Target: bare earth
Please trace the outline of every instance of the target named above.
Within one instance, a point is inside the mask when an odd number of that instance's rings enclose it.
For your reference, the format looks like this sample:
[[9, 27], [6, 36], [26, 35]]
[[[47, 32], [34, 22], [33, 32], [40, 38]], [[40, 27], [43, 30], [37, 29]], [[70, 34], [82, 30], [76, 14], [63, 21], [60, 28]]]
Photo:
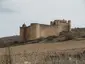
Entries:
[[[23, 45], [10, 47], [11, 53], [12, 54], [23, 53], [24, 51], [29, 52], [39, 52], [52, 51], [56, 51], [56, 52], [60, 51], [64, 52], [62, 51], [66, 52], [64, 51], [69, 52], [73, 52], [71, 53], [76, 52], [83, 52], [81, 51], [85, 50], [85, 39], [81, 40], [76, 40], [78, 41], [74, 40], [66, 41], [62, 42], [52, 43], [43, 43], [29, 44]], [[6, 53], [7, 49], [8, 48], [0, 48], [0, 55], [4, 53]]]
[[57, 50], [55, 51], [66, 50], [72, 50], [76, 49], [76, 52], [78, 48], [78, 51], [81, 51], [81, 48], [83, 50], [84, 49], [85, 51], [85, 40], [76, 41], [74, 40], [70, 40], [72, 41], [67, 41], [55, 43], [43, 43], [31, 44], [23, 45], [12, 47], [11, 48], [11, 49], [13, 53], [17, 52], [15, 53], [19, 52], [17, 53], [24, 51], [25, 50], [29, 52], [30, 51], [36, 51], [40, 52], [44, 51], [55, 50], [53, 51]]

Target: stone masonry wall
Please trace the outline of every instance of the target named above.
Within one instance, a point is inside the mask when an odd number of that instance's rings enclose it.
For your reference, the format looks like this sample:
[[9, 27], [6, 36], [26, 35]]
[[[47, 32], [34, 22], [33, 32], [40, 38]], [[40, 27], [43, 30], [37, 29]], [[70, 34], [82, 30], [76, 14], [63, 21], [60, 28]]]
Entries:
[[37, 23], [32, 23], [28, 28], [25, 24], [24, 28], [23, 25], [20, 29], [20, 36], [22, 41], [26, 39], [27, 40], [32, 40], [43, 37], [54, 36], [58, 36], [60, 32], [65, 31], [70, 31], [71, 27], [71, 22], [69, 19], [68, 21], [64, 20], [54, 20], [53, 23], [52, 21], [50, 25], [39, 24]]

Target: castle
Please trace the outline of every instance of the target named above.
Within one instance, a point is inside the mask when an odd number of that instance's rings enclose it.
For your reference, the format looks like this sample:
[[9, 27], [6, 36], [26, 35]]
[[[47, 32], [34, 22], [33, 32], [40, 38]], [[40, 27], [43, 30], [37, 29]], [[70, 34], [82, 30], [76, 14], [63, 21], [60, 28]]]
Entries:
[[62, 19], [64, 20], [55, 20], [50, 22], [50, 25], [41, 24], [35, 23], [31, 23], [31, 25], [30, 26], [26, 26], [26, 24], [23, 24], [21, 28], [20, 26], [20, 36], [22, 41], [33, 40], [39, 38], [51, 36], [57, 36], [61, 33], [59, 32], [66, 31], [70, 31], [71, 29], [71, 20], [66, 20]]

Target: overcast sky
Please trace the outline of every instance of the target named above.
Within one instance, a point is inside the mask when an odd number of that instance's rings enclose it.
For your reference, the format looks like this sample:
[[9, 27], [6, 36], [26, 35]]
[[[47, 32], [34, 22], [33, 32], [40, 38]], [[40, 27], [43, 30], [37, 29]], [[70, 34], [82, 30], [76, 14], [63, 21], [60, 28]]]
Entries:
[[38, 23], [49, 24], [51, 20], [59, 19], [63, 19], [63, 18], [67, 20], [71, 20], [72, 22], [72, 27], [85, 27], [85, 1], [83, 0], [0, 0], [0, 37], [10, 36], [14, 35], [18, 35], [19, 33], [19, 27], [24, 23], [26, 23], [28, 25], [31, 23], [35, 23], [33, 22]]

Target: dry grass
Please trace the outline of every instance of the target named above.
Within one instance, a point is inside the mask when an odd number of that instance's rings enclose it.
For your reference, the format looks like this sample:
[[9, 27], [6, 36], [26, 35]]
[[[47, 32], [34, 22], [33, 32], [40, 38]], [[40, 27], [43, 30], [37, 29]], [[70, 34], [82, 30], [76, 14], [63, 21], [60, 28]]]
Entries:
[[[29, 44], [17, 46], [10, 47], [10, 52], [11, 50], [10, 55], [11, 53], [12, 64], [17, 64], [15, 63], [22, 64], [28, 63], [35, 64], [85, 64], [85, 42], [84, 38], [83, 40], [81, 39], [77, 39], [79, 40], [73, 40], [61, 42], [53, 43], [43, 43]], [[5, 64], [10, 60], [7, 60], [7, 57], [9, 56], [5, 55], [0, 55], [0, 64]], [[5, 47], [4, 50], [5, 49], [5, 54], [7, 50]], [[2, 50], [4, 49], [0, 49], [1, 50]]]
[[[57, 42], [57, 43], [55, 42], [55, 43], [36, 43], [36, 44], [26, 44], [26, 45], [14, 46], [14, 47], [12, 47], [12, 48], [14, 51], [18, 51], [21, 50], [22, 51], [22, 50], [29, 50], [29, 51], [31, 50], [31, 51], [39, 50], [39, 51], [43, 51], [43, 50], [51, 50], [52, 49], [52, 50], [65, 50], [66, 49], [82, 48], [85, 47], [85, 40], [77, 40], [77, 39], [76, 40], [64, 41], [64, 42]], [[77, 40], [77, 41], [76, 41]]]

